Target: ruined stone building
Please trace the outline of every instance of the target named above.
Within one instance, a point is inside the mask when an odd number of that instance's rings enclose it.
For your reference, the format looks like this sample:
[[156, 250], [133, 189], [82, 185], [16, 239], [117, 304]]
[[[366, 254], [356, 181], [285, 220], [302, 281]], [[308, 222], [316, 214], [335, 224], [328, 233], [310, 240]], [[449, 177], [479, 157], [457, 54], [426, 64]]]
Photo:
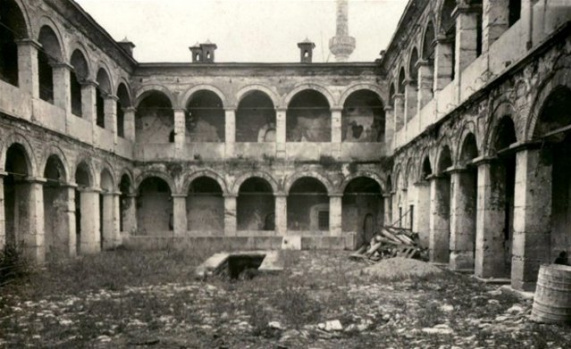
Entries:
[[380, 224], [395, 224], [417, 231], [430, 252], [431, 262], [448, 264], [453, 270], [468, 270], [483, 278], [511, 278], [514, 289], [533, 289], [539, 265], [552, 260], [562, 251], [571, 252], [571, 4], [566, 0], [410, 0], [390, 43], [379, 60], [352, 64], [349, 57], [356, 43], [347, 30], [347, 2], [339, 0], [337, 34], [329, 43], [337, 62], [312, 64], [313, 42], [299, 42], [300, 62], [287, 63], [218, 63], [215, 59], [216, 44], [207, 42], [190, 47], [189, 63], [138, 63], [133, 57], [133, 42], [116, 41], [73, 0], [0, 0], [0, 245], [16, 244], [38, 262], [80, 254], [93, 253], [123, 244], [141, 248], [157, 248], [168, 244], [191, 245], [198, 241], [226, 242], [243, 248], [350, 248], [370, 238]]

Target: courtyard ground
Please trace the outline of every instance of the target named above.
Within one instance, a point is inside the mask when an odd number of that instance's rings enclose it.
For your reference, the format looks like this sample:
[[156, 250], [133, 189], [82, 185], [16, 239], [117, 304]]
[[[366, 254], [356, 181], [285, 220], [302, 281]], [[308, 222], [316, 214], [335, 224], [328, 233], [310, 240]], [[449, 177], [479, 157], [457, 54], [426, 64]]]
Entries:
[[[219, 278], [200, 281], [194, 279], [194, 270], [212, 251], [199, 249], [191, 251], [160, 251], [148, 252], [120, 250], [82, 257], [64, 263], [52, 264], [0, 289], [0, 347], [103, 348], [405, 348], [569, 348], [571, 344], [571, 331], [569, 327], [537, 324], [528, 320], [532, 303], [498, 291], [498, 287], [484, 284], [468, 276], [445, 271], [435, 274], [407, 277], [398, 276], [398, 269], [392, 264], [377, 268], [378, 274], [366, 274], [361, 271], [367, 265], [348, 259], [349, 253], [340, 251], [300, 251], [284, 253], [285, 271], [276, 275], [256, 275], [251, 279], [231, 281]], [[408, 265], [409, 270], [431, 272], [433, 265]]]

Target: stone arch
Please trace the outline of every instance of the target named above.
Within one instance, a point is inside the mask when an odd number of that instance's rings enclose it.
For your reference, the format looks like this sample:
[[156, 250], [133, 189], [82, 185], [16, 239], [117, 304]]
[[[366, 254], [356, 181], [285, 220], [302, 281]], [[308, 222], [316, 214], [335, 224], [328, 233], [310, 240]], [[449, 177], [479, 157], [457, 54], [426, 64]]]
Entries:
[[120, 174], [118, 178], [120, 179], [119, 183], [126, 177], [128, 180], [130, 184], [129, 191], [130, 194], [136, 192], [136, 189], [133, 177], [132, 171], [127, 168], [123, 168], [120, 172]]
[[[42, 35], [51, 35], [53, 34], [55, 41], [50, 43], [49, 47], [42, 43], [42, 49], [49, 55], [58, 62], [64, 62], [64, 57], [68, 57], [67, 51], [63, 37], [59, 28], [55, 22], [51, 19], [43, 15], [37, 22], [37, 33], [35, 36], [37, 41], [41, 43], [42, 41]], [[57, 46], [52, 46], [52, 44], [55, 45], [57, 44]]]
[[539, 86], [538, 91], [534, 99], [531, 107], [529, 116], [526, 123], [525, 130], [525, 140], [533, 140], [539, 117], [540, 117], [546, 101], [551, 97], [553, 92], [560, 88], [567, 88], [571, 89], [571, 74], [569, 74], [569, 69], [559, 68], [551, 76]]
[[421, 49], [420, 56], [423, 60], [427, 60], [431, 58], [434, 54], [433, 42], [436, 38], [435, 20], [431, 17], [427, 22], [423, 30], [422, 34]]
[[405, 92], [405, 82], [407, 78], [406, 74], [406, 70], [404, 66], [401, 66], [399, 69], [398, 77], [397, 92], [399, 94], [404, 94]]
[[99, 179], [99, 183], [100, 189], [106, 192], [111, 192], [115, 191], [116, 186], [116, 182], [112, 171], [106, 166], [104, 166], [101, 171], [100, 174]]
[[46, 148], [44, 152], [40, 166], [41, 169], [45, 170], [49, 157], [55, 156], [60, 161], [63, 166], [63, 177], [65, 182], [71, 182], [70, 172], [68, 166], [68, 161], [65, 155], [59, 146], [53, 144], [49, 144]]
[[292, 90], [285, 96], [281, 105], [287, 108], [294, 97], [300, 92], [307, 90], [312, 90], [316, 91], [320, 93], [325, 97], [329, 104], [329, 108], [336, 108], [340, 107], [333, 96], [326, 87], [313, 83], [306, 83], [297, 86]]
[[109, 94], [113, 94], [115, 90], [112, 77], [111, 72], [106, 63], [102, 61], [98, 65], [98, 69], [96, 73], [96, 80], [98, 84], [98, 88], [103, 91]]
[[273, 91], [268, 87], [264, 85], [260, 84], [251, 84], [253, 85], [248, 85], [242, 88], [237, 92], [236, 97], [236, 106], [238, 106], [244, 97], [246, 97], [249, 93], [257, 91], [264, 93], [269, 97], [273, 104], [275, 108], [284, 108], [284, 106], [280, 105], [280, 97]]
[[212, 170], [208, 169], [204, 169], [192, 173], [186, 176], [182, 187], [181, 194], [186, 195], [190, 188], [191, 183], [196, 179], [200, 177], [206, 177], [215, 180], [220, 186], [222, 190], [223, 195], [229, 195], [228, 187], [224, 178], [216, 172]]
[[81, 185], [77, 181], [76, 175], [81, 169], [85, 170], [87, 175], [88, 187], [93, 187], [96, 185], [95, 181], [96, 177], [94, 171], [94, 167], [91, 161], [89, 156], [85, 155], [86, 156], [81, 156], [77, 158], [74, 168], [73, 175], [73, 180], [76, 184]]
[[496, 140], [500, 125], [503, 119], [507, 117], [510, 119], [514, 126], [515, 131], [516, 141], [520, 139], [518, 136], [518, 128], [516, 123], [513, 117], [516, 111], [511, 102], [504, 100], [499, 103], [492, 113], [491, 121], [484, 136], [484, 140], [483, 144], [485, 145], [484, 151], [486, 155], [493, 155], [494, 149], [494, 143]]
[[[115, 95], [118, 97], [120, 102], [123, 107], [132, 107], [133, 105], [133, 101], [131, 89], [129, 84], [126, 79], [122, 78], [120, 78], [116, 91]], [[120, 88], [123, 86], [124, 89]]]
[[217, 95], [220, 99], [222, 103], [222, 108], [227, 108], [231, 107], [226, 97], [222, 91], [216, 87], [211, 85], [203, 84], [194, 86], [189, 89], [183, 94], [182, 94], [178, 104], [183, 107], [181, 108], [186, 108], [195, 93], [204, 90], [212, 92]]
[[143, 86], [139, 88], [135, 95], [135, 107], [138, 107], [141, 102], [150, 94], [154, 92], [159, 92], [165, 95], [169, 100], [173, 109], [177, 108], [179, 105], [173, 93], [166, 87], [161, 85], [154, 84], [150, 85]]
[[27, 138], [23, 135], [19, 133], [11, 133], [5, 138], [4, 143], [4, 147], [0, 155], [0, 168], [4, 171], [8, 149], [14, 144], [20, 144], [24, 149], [26, 157], [28, 175], [33, 177], [40, 175], [37, 169], [37, 165], [36, 158], [31, 145]]
[[77, 41], [70, 45], [70, 51], [71, 53], [69, 57], [69, 62], [74, 68], [76, 74], [78, 74], [80, 69], [73, 64], [73, 63], [76, 58], [84, 61], [80, 63], [85, 63], [85, 76], [81, 76], [85, 79], [92, 79], [93, 70], [92, 63], [83, 44]]
[[477, 132], [476, 126], [473, 122], [469, 122], [464, 125], [461, 135], [458, 139], [457, 147], [456, 158], [455, 164], [461, 165], [462, 160], [464, 157], [464, 148], [468, 140], [469, 142], [469, 137], [474, 137], [475, 145], [476, 143], [476, 148], [478, 155], [480, 154], [480, 146], [478, 145]]
[[360, 171], [350, 175], [345, 178], [339, 187], [338, 192], [340, 193], [344, 193], [347, 186], [351, 181], [357, 178], [367, 178], [372, 180], [376, 182], [379, 186], [381, 190], [381, 194], [386, 193], [386, 185], [379, 175], [369, 171]]
[[278, 183], [269, 173], [261, 171], [256, 171], [252, 172], [245, 173], [236, 178], [230, 192], [231, 195], [237, 195], [242, 184], [247, 180], [251, 178], [260, 178], [265, 180], [271, 185], [274, 195], [280, 192], [280, 188]]
[[408, 189], [410, 185], [415, 183], [418, 179], [416, 174], [418, 173], [418, 165], [416, 159], [416, 157], [409, 157], [406, 168], [406, 185], [407, 189]]
[[403, 179], [402, 167], [400, 164], [396, 166], [393, 173], [394, 182], [393, 183], [393, 191], [404, 188], [403, 187], [402, 181]]
[[297, 180], [302, 178], [307, 177], [315, 179], [319, 181], [324, 185], [327, 190], [328, 195], [336, 194], [335, 189], [332, 184], [330, 180], [325, 176], [315, 171], [304, 171], [300, 172], [297, 172], [286, 178], [284, 185], [284, 191], [286, 194], [289, 193], [292, 186]]
[[135, 194], [139, 194], [140, 185], [145, 180], [149, 178], [155, 177], [160, 179], [166, 182], [172, 195], [177, 193], [175, 183], [171, 176], [164, 172], [154, 170], [152, 171], [146, 171], [137, 176], [134, 183]]
[[24, 27], [22, 32], [17, 33], [19, 39], [23, 39], [37, 36], [33, 35], [34, 31], [32, 27], [32, 22], [28, 13], [28, 9], [25, 3], [21, 0], [10, 0], [17, 8], [22, 16], [21, 20], [23, 21]]
[[438, 151], [436, 161], [435, 163], [436, 165], [433, 171], [438, 175], [442, 174], [448, 167], [453, 166], [453, 161], [454, 157], [452, 149], [447, 142], [441, 142], [438, 147]]
[[384, 107], [386, 104], [381, 89], [373, 84], [365, 83], [358, 83], [351, 86], [344, 91], [341, 96], [339, 100], [339, 107], [343, 107], [348, 97], [353, 93], [362, 90], [368, 90], [376, 94], [378, 98], [379, 98]]
[[456, 0], [441, 0], [437, 5], [437, 21], [438, 33], [440, 33], [447, 29], [442, 26], [452, 25], [452, 14], [456, 6]]
[[416, 65], [420, 57], [418, 50], [416, 46], [414, 46], [411, 51], [408, 60], [408, 73], [409, 79], [415, 82], [418, 80], [418, 69]]

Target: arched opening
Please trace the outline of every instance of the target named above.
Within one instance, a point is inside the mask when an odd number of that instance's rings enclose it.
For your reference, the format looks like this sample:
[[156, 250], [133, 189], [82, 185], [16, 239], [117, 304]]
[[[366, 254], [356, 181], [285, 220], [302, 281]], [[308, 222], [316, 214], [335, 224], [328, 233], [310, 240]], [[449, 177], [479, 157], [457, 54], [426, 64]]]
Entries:
[[118, 137], [125, 137], [125, 108], [131, 107], [130, 96], [127, 87], [124, 83], [120, 83], [117, 90], [117, 96], [118, 98], [116, 104], [116, 112], [117, 110], [116, 119], [116, 125], [117, 133]]
[[5, 170], [7, 174], [4, 178], [4, 198], [6, 245], [15, 247], [20, 246], [23, 242], [29, 226], [30, 212], [29, 202], [31, 198], [29, 184], [26, 180], [30, 174], [29, 169], [29, 159], [25, 149], [22, 145], [16, 143], [9, 147], [6, 155]]
[[87, 62], [83, 54], [80, 50], [75, 50], [71, 57], [70, 63], [73, 68], [70, 74], [71, 105], [73, 115], [80, 116], [80, 118], [83, 114], [82, 97], [82, 85], [87, 79], [89, 75], [88, 67]]
[[409, 71], [411, 82], [412, 80], [415, 85], [418, 80], [418, 66], [417, 64], [419, 60], [418, 49], [417, 51], [416, 47], [412, 49], [411, 55], [409, 61]]
[[150, 177], [143, 180], [138, 189], [138, 194], [136, 202], [136, 206], [138, 234], [143, 235], [166, 235], [173, 230], [173, 207], [170, 187], [163, 179], [156, 177]]
[[81, 162], [78, 166], [75, 173], [75, 181], [77, 185], [75, 196], [76, 218], [76, 250], [78, 254], [94, 253], [100, 250], [100, 214], [99, 193], [93, 189], [93, 182], [90, 168], [85, 162]]
[[431, 220], [430, 218], [431, 232], [430, 243], [431, 261], [437, 263], [448, 263], [450, 258], [450, 212], [451, 188], [450, 175], [446, 170], [452, 166], [452, 159], [451, 152], [448, 146], [444, 146], [441, 151], [437, 164], [437, 177], [432, 178], [431, 189], [432, 193], [431, 204]]
[[101, 190], [100, 197], [100, 228], [101, 226], [100, 235], [100, 248], [103, 250], [115, 247], [118, 243], [117, 241], [118, 237], [118, 232], [115, 226], [115, 194], [113, 178], [109, 170], [105, 169], [101, 172], [100, 179]]
[[[151, 91], [140, 102], [136, 109], [136, 141], [139, 142], [159, 144], [174, 143], [174, 115], [170, 99], [164, 93], [157, 91]], [[173, 134], [172, 140], [170, 138], [172, 132]]]
[[224, 200], [222, 188], [217, 181], [209, 177], [200, 177], [192, 181], [189, 188], [187, 199], [187, 218], [188, 230], [193, 232], [208, 233], [219, 235], [223, 234], [224, 230]]
[[43, 186], [44, 210], [44, 241], [47, 261], [52, 261], [61, 259], [69, 255], [72, 245], [70, 247], [72, 227], [70, 226], [69, 211], [69, 190], [64, 186], [65, 180], [65, 167], [57, 155], [51, 155], [48, 158], [44, 172], [44, 177], [46, 181]]
[[344, 142], [383, 142], [385, 138], [385, 113], [383, 104], [377, 94], [369, 90], [361, 90], [352, 93], [345, 102], [342, 114], [342, 138]]
[[248, 94], [240, 101], [236, 114], [236, 142], [275, 142], [276, 130], [276, 112], [272, 101], [265, 93], [258, 91], [253, 91]]
[[202, 90], [194, 93], [188, 102], [186, 116], [186, 142], [225, 142], [225, 114], [222, 101], [216, 93], [208, 90]]
[[421, 109], [429, 101], [433, 98], [434, 84], [434, 75], [435, 53], [436, 39], [434, 25], [430, 20], [427, 24], [423, 40], [421, 55], [422, 59], [426, 64], [422, 71], [422, 75], [419, 79], [418, 84], [428, 95], [421, 99]]
[[415, 211], [416, 220], [413, 230], [418, 233], [421, 246], [425, 247], [429, 247], [430, 228], [430, 201], [431, 203], [430, 194], [430, 180], [433, 173], [432, 166], [428, 155], [426, 155], [421, 164], [420, 171], [420, 175], [417, 182], [415, 183], [415, 187], [417, 194], [417, 208]]
[[124, 174], [121, 178], [119, 186], [120, 196], [120, 205], [119, 209], [120, 213], [119, 219], [119, 231], [121, 232], [132, 233], [136, 225], [133, 220], [136, 216], [134, 213], [134, 203], [132, 199], [132, 195], [131, 188], [132, 185], [130, 177], [128, 175]]
[[[548, 259], [541, 262], [551, 262], [563, 252], [571, 255], [571, 234], [569, 228], [571, 224], [571, 130], [571, 89], [564, 87], [558, 87], [552, 91], [543, 104], [539, 114], [538, 121], [533, 133], [533, 139], [542, 140], [547, 143], [541, 151], [539, 167], [546, 168], [552, 163], [551, 176], [551, 220], [550, 224], [551, 238], [551, 247]], [[536, 177], [535, 181], [542, 181]]]
[[292, 99], [288, 106], [286, 114], [286, 142], [331, 142], [331, 119], [330, 106], [325, 96], [319, 92], [314, 90], [305, 90], [296, 94]]
[[110, 125], [106, 125], [105, 114], [105, 98], [111, 94], [111, 85], [109, 76], [106, 70], [102, 68], [100, 68], [97, 74], [96, 80], [98, 84], [96, 91], [96, 123], [98, 127], [104, 128]]
[[378, 232], [380, 227], [384, 224], [384, 218], [383, 201], [381, 187], [375, 180], [365, 177], [359, 177], [350, 181], [345, 188], [342, 199], [342, 226], [344, 232], [357, 232], [357, 247], [370, 242], [373, 236]]
[[522, 1], [520, 0], [509, 0], [508, 9], [509, 13], [508, 16], [508, 23], [509, 27], [510, 27], [516, 23], [521, 17]]
[[477, 219], [477, 191], [478, 173], [477, 168], [471, 161], [478, 157], [478, 151], [476, 139], [473, 133], [469, 133], [464, 139], [460, 149], [459, 160], [460, 169], [456, 176], [458, 183], [454, 186], [459, 193], [456, 193], [453, 222], [452, 225], [453, 233], [455, 237], [452, 249], [451, 263], [453, 268], [457, 270], [473, 270], [475, 258]]
[[42, 48], [38, 50], [38, 62], [39, 84], [39, 98], [53, 104], [54, 102], [54, 84], [53, 65], [61, 62], [62, 60], [60, 43], [54, 31], [48, 26], [43, 26], [40, 30], [38, 41], [41, 44]]
[[18, 52], [17, 41], [27, 37], [26, 24], [22, 12], [17, 4], [12, 0], [0, 0], [0, 30], [0, 79], [12, 85], [19, 86], [18, 75]]
[[295, 231], [311, 231], [313, 232], [329, 230], [329, 199], [327, 189], [318, 179], [309, 177], [303, 177], [295, 181], [291, 187], [287, 200], [287, 214], [288, 230]]
[[440, 35], [443, 35], [445, 38], [445, 45], [449, 46], [450, 55], [443, 55], [439, 56], [439, 60], [441, 58], [446, 60], [450, 62], [450, 81], [454, 80], [455, 76], [455, 67], [456, 23], [455, 17], [453, 15], [454, 11], [456, 7], [456, 0], [445, 0], [441, 11], [440, 18]]
[[406, 75], [404, 67], [401, 67], [400, 72], [399, 70], [398, 85], [398, 93], [400, 94], [404, 94], [405, 92], [405, 85]]
[[244, 181], [240, 187], [237, 199], [237, 226], [239, 231], [275, 231], [275, 202], [271, 185], [264, 178], [253, 177]]

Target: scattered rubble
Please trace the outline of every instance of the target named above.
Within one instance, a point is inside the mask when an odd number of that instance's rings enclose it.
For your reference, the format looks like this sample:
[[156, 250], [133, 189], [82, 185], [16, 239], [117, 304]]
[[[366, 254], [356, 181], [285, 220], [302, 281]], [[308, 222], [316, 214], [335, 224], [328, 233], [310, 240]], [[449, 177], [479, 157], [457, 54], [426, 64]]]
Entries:
[[421, 258], [425, 255], [425, 251], [419, 244], [418, 234], [414, 233], [407, 229], [389, 226], [383, 226], [378, 234], [373, 237], [369, 243], [362, 246], [354, 253], [349, 256], [353, 259], [362, 260], [372, 263], [377, 262], [383, 259], [398, 257], [409, 258]]

